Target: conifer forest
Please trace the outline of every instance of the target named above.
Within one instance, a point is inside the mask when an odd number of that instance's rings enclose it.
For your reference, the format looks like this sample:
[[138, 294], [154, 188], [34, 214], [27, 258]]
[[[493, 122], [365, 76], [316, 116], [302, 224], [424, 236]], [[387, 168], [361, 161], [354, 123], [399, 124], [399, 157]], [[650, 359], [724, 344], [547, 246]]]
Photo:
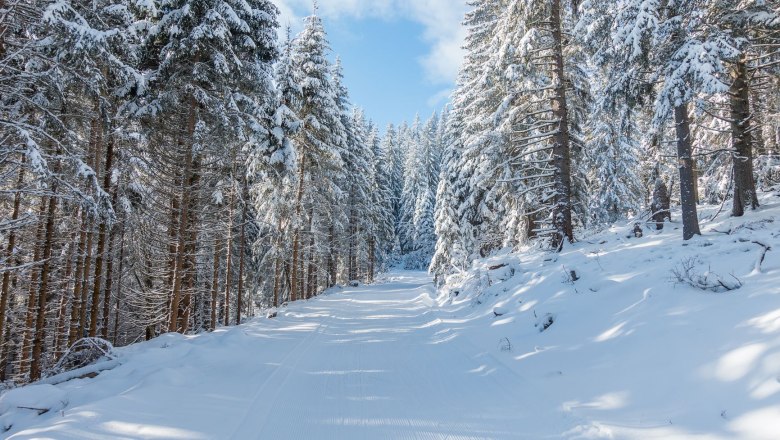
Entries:
[[[34, 426], [54, 427], [61, 407], [65, 421], [45, 438], [689, 438], [780, 438], [780, 132], [780, 2], [773, 0], [467, 0], [461, 25], [463, 58], [453, 91], [437, 111], [389, 124], [379, 123], [350, 96], [349, 78], [316, 0], [301, 24], [284, 24], [278, 0], [0, 0], [0, 391], [45, 387], [70, 393], [63, 407], [0, 398], [0, 437], [38, 438]], [[108, 380], [141, 360], [147, 350], [173, 350], [191, 340], [215, 341], [210, 360], [236, 344], [237, 377], [266, 376], [288, 399], [264, 410], [256, 405], [275, 391], [261, 387], [252, 411], [286, 412], [251, 427], [246, 418], [228, 432], [171, 423], [168, 432], [148, 421], [135, 431], [82, 426], [70, 409], [91, 401], [73, 382]], [[660, 416], [670, 401], [641, 401], [668, 381], [648, 372], [646, 390], [620, 387], [615, 376], [566, 376], [579, 363], [642, 369], [631, 362], [643, 346], [663, 363], [676, 363], [687, 350], [663, 351], [675, 344], [676, 313], [688, 314], [685, 323], [713, 336], [689, 357], [701, 367], [667, 372], [680, 380], [669, 385], [698, 409], [713, 397], [712, 421], [692, 408]], [[428, 418], [397, 426], [388, 420], [405, 410], [403, 403], [365, 414], [382, 400], [316, 406], [297, 435], [288, 430], [306, 399], [325, 399], [337, 378], [375, 392], [370, 377], [395, 366], [408, 373], [391, 390], [418, 388]], [[644, 336], [649, 340], [615, 348], [620, 361], [605, 361], [600, 351], [575, 357], [583, 344]], [[336, 363], [322, 389], [291, 362], [270, 357], [290, 351], [308, 369]], [[289, 365], [299, 389], [278, 379], [278, 370], [240, 375], [253, 363]], [[433, 329], [472, 338], [460, 350], [478, 361], [472, 366], [439, 346], [455, 343]], [[387, 345], [385, 359], [370, 342], [404, 341], [421, 331], [440, 345]], [[684, 378], [709, 367], [740, 392]], [[595, 413], [600, 394], [614, 397], [613, 414]], [[302, 430], [338, 410], [341, 423]], [[482, 366], [498, 375], [495, 383], [475, 382]], [[639, 400], [650, 419], [634, 419], [628, 408]], [[548, 385], [554, 370], [578, 385]], [[534, 389], [514, 388], [516, 377], [503, 371], [517, 371]], [[426, 393], [434, 370], [444, 385]], [[449, 386], [469, 397], [435, 394]], [[678, 342], [699, 341], [700, 333], [685, 333]], [[197, 368], [199, 357], [171, 369]], [[22, 414], [28, 406], [51, 414]], [[605, 390], [579, 388], [609, 383]]]

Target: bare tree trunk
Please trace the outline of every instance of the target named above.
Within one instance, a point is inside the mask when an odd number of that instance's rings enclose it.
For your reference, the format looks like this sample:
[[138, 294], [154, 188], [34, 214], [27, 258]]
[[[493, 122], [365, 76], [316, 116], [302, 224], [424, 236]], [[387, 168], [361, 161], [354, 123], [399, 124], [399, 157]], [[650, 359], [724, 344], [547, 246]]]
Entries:
[[101, 330], [101, 337], [107, 341], [109, 337], [110, 317], [111, 297], [113, 286], [113, 270], [114, 236], [114, 232], [109, 232], [107, 237], [108, 243], [106, 271], [106, 282], [103, 291], [103, 308]]
[[677, 137], [677, 147], [678, 163], [680, 175], [680, 184], [683, 226], [683, 236], [684, 240], [688, 240], [697, 235], [701, 235], [699, 227], [696, 200], [694, 180], [690, 123], [688, 112], [687, 104], [675, 107], [675, 122]]
[[66, 266], [64, 274], [62, 292], [60, 296], [60, 304], [58, 308], [58, 320], [54, 343], [55, 358], [59, 358], [65, 350], [64, 344], [67, 337], [67, 313], [69, 285], [73, 272], [73, 260], [76, 246], [76, 238], [78, 231], [73, 231], [68, 245], [68, 250], [66, 253]]
[[70, 323], [68, 337], [68, 346], [72, 345], [79, 337], [79, 315], [81, 308], [81, 294], [83, 267], [85, 261], [85, 257], [87, 234], [87, 223], [88, 221], [86, 212], [82, 210], [80, 226], [79, 239], [77, 250], [75, 274], [71, 308]]
[[[46, 308], [48, 292], [49, 276], [52, 254], [52, 249], [54, 238], [55, 222], [57, 202], [56, 196], [57, 188], [56, 180], [52, 185], [51, 190], [52, 194], [49, 198], [43, 257], [43, 265], [40, 277], [40, 284], [37, 301], [37, 312], [35, 328], [35, 336], [33, 342], [32, 357], [30, 371], [30, 379], [34, 381], [40, 378], [41, 374], [43, 348], [45, 339]], [[55, 166], [55, 173], [59, 172], [57, 163]]]
[[732, 208], [732, 215], [736, 217], [743, 216], [745, 207], [750, 206], [753, 210], [759, 207], [753, 172], [753, 163], [752, 130], [747, 66], [744, 58], [736, 63], [734, 71], [734, 78], [729, 92], [731, 112], [731, 124], [733, 155], [734, 197]]
[[552, 111], [557, 123], [556, 131], [553, 137], [553, 156], [555, 187], [555, 194], [553, 214], [553, 221], [556, 231], [552, 245], [560, 251], [565, 241], [573, 242], [574, 238], [572, 221], [571, 186], [571, 158], [568, 113], [564, 72], [563, 41], [561, 19], [561, 0], [552, 0], [551, 17], [551, 24], [554, 43], [553, 50], [554, 63], [553, 74], [554, 96], [552, 100]]
[[305, 298], [308, 299], [312, 298], [316, 294], [316, 289], [314, 285], [314, 276], [316, 269], [314, 265], [315, 253], [315, 242], [313, 228], [314, 209], [312, 207], [309, 214], [308, 231], [310, 236], [308, 250], [306, 282], [306, 291]]
[[[110, 232], [107, 221], [103, 220], [100, 224], [98, 234], [98, 239], [93, 286], [90, 314], [89, 338], [97, 336], [99, 312], [100, 310], [101, 283], [103, 275], [103, 264], [105, 257], [105, 250], [107, 239], [109, 238]], [[113, 136], [109, 136], [105, 157], [105, 164], [103, 188], [108, 189], [111, 183], [111, 172], [113, 157], [114, 145]], [[107, 315], [103, 318], [107, 325]], [[107, 336], [107, 327], [103, 331]], [[110, 277], [110, 273], [106, 276]]]
[[300, 223], [302, 212], [302, 202], [304, 191], [305, 169], [306, 158], [304, 152], [300, 160], [299, 177], [299, 185], [296, 198], [296, 208], [294, 224], [292, 263], [291, 284], [290, 301], [296, 301], [298, 293], [299, 283], [298, 279], [300, 271], [299, 267], [300, 253]]
[[234, 251], [233, 246], [234, 237], [232, 232], [234, 224], [235, 187], [232, 188], [229, 206], [229, 217], [227, 235], [226, 273], [226, 281], [223, 307], [224, 325], [228, 326], [230, 322], [230, 293], [232, 286], [232, 255]]
[[[3, 273], [2, 284], [2, 288], [0, 298], [0, 348], [5, 344], [6, 312], [9, 302], [11, 273], [13, 271], [7, 270]], [[21, 199], [21, 191], [24, 180], [24, 167], [26, 156], [22, 155], [16, 186], [17, 191], [14, 197], [13, 209], [10, 221], [15, 222], [19, 218]], [[5, 259], [9, 264], [14, 255], [14, 251], [16, 243], [16, 231], [12, 228], [8, 234], [8, 241], [5, 255]], [[1, 51], [3, 46], [0, 46]]]
[[273, 300], [273, 307], [279, 307], [279, 300], [281, 285], [282, 264], [281, 251], [282, 220], [279, 216], [277, 227], [276, 251], [277, 253], [275, 260], [274, 275]]
[[244, 204], [241, 219], [241, 224], [239, 236], [239, 267], [237, 293], [236, 320], [236, 325], [240, 325], [243, 303], [244, 272], [245, 258], [245, 243], [246, 237], [245, 232], [247, 219], [248, 199], [248, 189], [244, 178], [243, 190], [244, 198], [243, 196]]
[[215, 238], [214, 245], [213, 262], [210, 309], [210, 319], [209, 328], [211, 331], [215, 330], [217, 323], [217, 299], [219, 279], [220, 255], [220, 243], [218, 238]]
[[92, 229], [91, 220], [88, 220], [87, 228], [88, 228], [83, 268], [80, 291], [79, 312], [79, 325], [78, 330], [75, 336], [76, 340], [81, 338], [85, 334], [87, 323], [87, 310], [89, 306], [88, 301], [88, 289], [89, 275], [91, 271], [92, 253], [94, 235], [94, 231]]
[[332, 220], [329, 226], [329, 251], [327, 259], [327, 273], [328, 277], [327, 284], [328, 288], [335, 286], [337, 281], [336, 279], [337, 275], [337, 260], [336, 241], [335, 226]]
[[22, 347], [20, 359], [19, 374], [24, 376], [30, 368], [30, 353], [32, 348], [33, 334], [33, 326], [36, 314], [37, 294], [39, 284], [39, 271], [38, 266], [43, 252], [42, 245], [44, 238], [46, 224], [45, 220], [47, 209], [47, 198], [42, 196], [39, 209], [38, 225], [36, 229], [33, 257], [33, 261], [35, 265], [31, 268], [27, 302], [24, 332], [22, 342]]
[[[196, 274], [197, 233], [198, 233], [197, 225], [198, 203], [197, 197], [194, 194], [189, 197], [190, 206], [188, 210], [190, 214], [189, 217], [187, 227], [188, 234], [186, 248], [186, 256], [187, 260], [184, 274], [185, 280], [186, 290], [182, 293], [183, 299], [180, 309], [179, 323], [177, 325], [178, 331], [185, 333], [189, 330], [190, 322], [190, 318], [192, 311], [192, 299], [195, 292]], [[192, 194], [199, 185], [200, 181], [200, 159], [196, 155], [193, 160], [193, 168], [190, 181], [188, 185]]]
[[348, 277], [350, 282], [358, 279], [357, 268], [356, 243], [357, 230], [356, 225], [357, 221], [356, 216], [356, 210], [354, 206], [354, 199], [351, 195], [349, 203], [350, 204], [349, 225], [349, 232], [348, 255]]
[[122, 298], [122, 288], [124, 261], [125, 244], [124, 242], [126, 225], [123, 223], [121, 228], [119, 261], [118, 274], [117, 290], [115, 312], [113, 335], [112, 341], [115, 346], [118, 340], [118, 335], [120, 320], [120, 309]]
[[[88, 296], [89, 276], [91, 272], [92, 257], [94, 234], [91, 223], [93, 221], [86, 216], [86, 221], [83, 225], [87, 228], [86, 237], [86, 244], [84, 258], [83, 271], [81, 277], [81, 281], [79, 305], [79, 326], [74, 341], [82, 337], [87, 329], [87, 308], [91, 306], [88, 302]], [[102, 152], [103, 132], [99, 115], [100, 113], [100, 101], [96, 98], [94, 110], [95, 114], [91, 122], [90, 135], [90, 163], [96, 175], [100, 176], [100, 156]]]
[[[184, 271], [188, 234], [190, 198], [190, 193], [192, 189], [188, 187], [190, 182], [193, 167], [194, 143], [194, 136], [196, 119], [197, 103], [192, 94], [189, 98], [189, 106], [186, 127], [186, 139], [183, 139], [184, 149], [184, 166], [182, 176], [180, 211], [175, 264], [168, 327], [168, 332], [175, 332], [177, 328], [179, 307], [182, 296], [182, 287], [184, 279]], [[196, 54], [195, 63], [199, 62], [200, 57]]]
[[[113, 227], [109, 229], [107, 240], [108, 238], [107, 264], [106, 269], [106, 282], [103, 294], [103, 310], [102, 331], [101, 335], [103, 339], [108, 340], [110, 323], [110, 313], [111, 295], [113, 287], [113, 275], [115, 230]], [[116, 207], [118, 203], [118, 184], [112, 188], [112, 206]], [[106, 173], [106, 177], [104, 184], [110, 185], [111, 181], [111, 167], [108, 163]], [[122, 227], [122, 236], [124, 236], [124, 224]]]
[[375, 265], [376, 255], [375, 251], [376, 243], [373, 237], [369, 241], [368, 258], [367, 281], [369, 283], [373, 283], [375, 275]]

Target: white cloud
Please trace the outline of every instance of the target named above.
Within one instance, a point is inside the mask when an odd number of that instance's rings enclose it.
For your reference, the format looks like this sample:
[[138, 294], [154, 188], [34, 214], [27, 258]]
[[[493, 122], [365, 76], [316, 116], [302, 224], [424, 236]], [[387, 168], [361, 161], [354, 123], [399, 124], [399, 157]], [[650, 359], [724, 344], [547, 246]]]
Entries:
[[[429, 53], [419, 60], [424, 69], [428, 80], [437, 84], [450, 84], [454, 82], [463, 58], [463, 52], [461, 48], [465, 33], [461, 23], [466, 10], [465, 0], [319, 0], [320, 15], [330, 18], [364, 18], [368, 17], [385, 19], [404, 18], [420, 23], [424, 28], [423, 40], [429, 45]], [[296, 31], [300, 28], [301, 17], [312, 13], [312, 0], [273, 0], [281, 10], [280, 23], [284, 26], [289, 22]]]
[[441, 104], [448, 101], [453, 92], [453, 88], [447, 88], [438, 92], [432, 96], [428, 98], [427, 104], [429, 107], [436, 108], [440, 107]]

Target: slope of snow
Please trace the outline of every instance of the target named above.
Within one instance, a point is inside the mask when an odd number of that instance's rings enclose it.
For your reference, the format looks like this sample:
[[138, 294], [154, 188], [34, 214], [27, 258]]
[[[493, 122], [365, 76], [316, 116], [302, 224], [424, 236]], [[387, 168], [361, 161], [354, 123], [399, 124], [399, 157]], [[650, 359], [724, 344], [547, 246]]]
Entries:
[[[39, 389], [22, 388], [1, 401], [9, 404], [0, 418], [10, 439], [476, 439], [608, 438], [623, 439], [780, 439], [780, 198], [765, 198], [763, 208], [739, 220], [724, 215], [702, 224], [705, 235], [684, 243], [674, 223], [661, 233], [646, 230], [643, 238], [628, 238], [633, 224], [584, 238], [559, 255], [535, 251], [477, 261], [473, 270], [451, 278], [438, 294], [426, 273], [393, 271], [375, 285], [348, 288], [280, 309], [275, 319], [256, 319], [244, 325], [197, 336], [168, 335], [118, 350], [121, 365], [92, 379], [77, 379], [49, 388], [60, 403], [44, 414], [13, 406], [14, 402], [40, 398]], [[700, 280], [724, 280], [740, 289], [703, 291], [674, 281], [673, 271], [686, 262]]]
[[[568, 415], [580, 421], [564, 432], [547, 431], [567, 438], [704, 439], [780, 439], [780, 198], [767, 195], [762, 208], [738, 219], [722, 213], [712, 221], [701, 221], [704, 235], [684, 243], [676, 222], [660, 232], [645, 229], [643, 238], [632, 237], [633, 223], [582, 239], [559, 255], [532, 251], [517, 255], [498, 256], [477, 262], [471, 271], [451, 277], [438, 300], [457, 317], [450, 324], [480, 347], [511, 345], [511, 351], [496, 356], [500, 364], [524, 376], [545, 398], [531, 411]], [[713, 290], [699, 290], [677, 280], [687, 264], [696, 280], [714, 284]], [[700, 217], [712, 219], [718, 208], [705, 208]], [[741, 289], [728, 291], [713, 280], [722, 280], [724, 285]], [[496, 317], [495, 309], [505, 312]]]

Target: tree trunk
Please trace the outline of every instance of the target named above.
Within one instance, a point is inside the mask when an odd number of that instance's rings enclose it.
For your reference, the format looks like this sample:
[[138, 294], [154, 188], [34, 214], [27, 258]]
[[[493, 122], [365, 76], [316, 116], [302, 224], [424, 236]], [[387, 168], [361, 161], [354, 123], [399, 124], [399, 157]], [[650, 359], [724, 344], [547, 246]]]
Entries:
[[553, 223], [556, 230], [552, 245], [555, 249], [562, 250], [564, 241], [574, 242], [571, 208], [571, 158], [568, 113], [564, 72], [563, 43], [561, 20], [561, 0], [552, 0], [551, 17], [550, 23], [552, 28], [554, 65], [552, 73], [553, 74], [554, 94], [551, 105], [554, 117], [557, 121], [557, 126], [553, 139], [553, 159], [555, 186], [555, 195], [553, 213]]
[[121, 228], [119, 260], [117, 290], [113, 336], [112, 340], [114, 345], [117, 344], [120, 319], [120, 309], [122, 298], [122, 287], [125, 245], [124, 241], [125, 235], [125, 224], [123, 223]]
[[372, 237], [369, 241], [368, 257], [367, 280], [368, 283], [373, 283], [375, 274], [375, 265], [376, 255], [375, 251], [376, 243], [375, 239]]
[[220, 255], [220, 243], [218, 238], [215, 238], [214, 245], [213, 262], [210, 309], [210, 317], [209, 328], [211, 331], [215, 330], [217, 323], [217, 299], [219, 279]]
[[292, 263], [291, 284], [290, 301], [296, 301], [299, 287], [299, 269], [300, 237], [300, 224], [302, 213], [302, 200], [304, 192], [305, 168], [306, 158], [304, 152], [300, 160], [299, 175], [299, 185], [296, 197], [296, 208], [294, 223], [293, 250], [292, 255]]
[[[106, 220], [102, 220], [100, 224], [98, 234], [98, 239], [92, 295], [90, 314], [90, 318], [89, 337], [96, 337], [97, 335], [100, 306], [101, 283], [103, 275], [103, 264], [105, 257], [105, 249], [107, 240], [111, 234]], [[105, 165], [103, 186], [104, 190], [109, 188], [111, 184], [111, 172], [113, 157], [114, 145], [113, 136], [110, 136], [107, 146], [105, 156]], [[104, 316], [104, 321], [107, 327], [107, 316]], [[103, 333], [107, 335], [107, 328], [105, 328]], [[110, 277], [110, 273], [106, 276]]]
[[[182, 292], [183, 300], [180, 308], [179, 323], [177, 324], [178, 332], [185, 333], [189, 330], [191, 311], [192, 313], [192, 299], [195, 292], [196, 272], [197, 235], [198, 231], [197, 227], [198, 201], [196, 196], [192, 195], [189, 199], [190, 206], [188, 210], [190, 214], [188, 220], [187, 228], [188, 234], [186, 248], [186, 256], [187, 260], [184, 275], [186, 290]], [[199, 155], [193, 158], [193, 168], [188, 186], [193, 193], [199, 185], [200, 181], [200, 164]]]
[[[175, 332], [177, 328], [179, 307], [182, 296], [182, 288], [184, 277], [185, 256], [189, 235], [187, 229], [189, 222], [190, 193], [193, 189], [188, 187], [190, 182], [193, 163], [194, 136], [196, 119], [197, 103], [192, 94], [189, 98], [189, 106], [186, 127], [186, 137], [183, 141], [184, 145], [184, 166], [182, 170], [180, 212], [178, 223], [179, 226], [177, 236], [176, 255], [168, 327], [168, 332]], [[200, 57], [196, 54], [195, 63], [199, 62]]]
[[675, 123], [677, 138], [677, 146], [678, 164], [680, 175], [680, 186], [682, 211], [683, 231], [683, 236], [684, 240], [688, 240], [697, 235], [701, 235], [698, 219], [695, 190], [692, 153], [692, 141], [687, 103], [679, 106], [675, 107]]
[[282, 220], [280, 215], [278, 220], [277, 229], [276, 250], [277, 254], [275, 259], [274, 276], [273, 299], [273, 307], [279, 307], [279, 300], [281, 285], [282, 264], [281, 251]]
[[224, 325], [227, 326], [230, 324], [230, 292], [232, 285], [232, 255], [234, 251], [233, 246], [233, 242], [234, 240], [232, 232], [234, 224], [235, 187], [232, 187], [229, 206], [229, 215], [227, 235], [226, 271], [225, 279], [226, 278], [224, 298], [223, 309]]
[[92, 256], [92, 252], [94, 236], [94, 232], [92, 229], [92, 225], [90, 220], [88, 220], [87, 229], [88, 227], [87, 235], [83, 269], [81, 280], [79, 307], [79, 325], [78, 330], [75, 336], [76, 340], [82, 338], [87, 328], [87, 310], [89, 306], [88, 299], [88, 289], [89, 275], [91, 271]]
[[[86, 221], [84, 224], [87, 229], [86, 236], [86, 243], [83, 268], [81, 279], [79, 306], [79, 325], [77, 334], [74, 335], [74, 341], [82, 337], [87, 329], [87, 307], [97, 307], [88, 303], [88, 296], [89, 276], [91, 272], [93, 240], [94, 240], [94, 232], [89, 217], [85, 216]], [[102, 152], [103, 134], [100, 118], [100, 101], [96, 98], [94, 109], [95, 115], [91, 121], [90, 136], [90, 164], [98, 177], [100, 174], [100, 156]]]
[[306, 293], [305, 297], [308, 299], [312, 298], [316, 292], [316, 288], [314, 285], [314, 277], [316, 270], [314, 263], [315, 255], [315, 242], [313, 228], [314, 209], [313, 206], [310, 210], [309, 217], [308, 230], [310, 238], [309, 239], [306, 281]]
[[70, 323], [68, 337], [68, 346], [72, 345], [78, 338], [79, 334], [79, 315], [81, 307], [81, 294], [83, 267], [85, 260], [86, 243], [87, 235], [87, 224], [88, 220], [86, 212], [82, 210], [78, 245], [77, 249], [75, 275], [74, 284], [71, 302], [71, 308]]
[[753, 163], [752, 130], [747, 66], [743, 58], [735, 64], [734, 77], [729, 93], [731, 113], [732, 146], [734, 150], [733, 157], [734, 197], [732, 208], [732, 215], [736, 217], [743, 216], [745, 207], [750, 206], [753, 210], [759, 207], [753, 172]]
[[111, 296], [112, 296], [113, 284], [114, 240], [115, 242], [114, 231], [109, 231], [107, 237], [108, 243], [108, 247], [106, 255], [106, 269], [105, 273], [106, 279], [105, 286], [103, 290], [103, 309], [101, 329], [101, 337], [107, 341], [109, 338], [110, 318]]
[[[57, 201], [56, 197], [57, 185], [56, 180], [52, 185], [51, 190], [52, 194], [49, 198], [46, 228], [43, 257], [43, 265], [40, 277], [40, 284], [37, 301], [37, 312], [35, 328], [35, 336], [33, 342], [32, 357], [30, 371], [30, 380], [34, 381], [40, 378], [41, 374], [43, 348], [45, 339], [46, 306], [47, 302], [49, 279], [49, 273], [51, 265], [52, 249], [54, 238]], [[58, 164], [54, 167], [59, 168]], [[57, 169], [55, 173], [60, 171]]]
[[66, 253], [66, 266], [64, 274], [62, 292], [60, 296], [60, 304], [58, 308], [58, 317], [57, 330], [55, 334], [54, 346], [55, 358], [59, 358], [65, 351], [64, 343], [66, 342], [67, 334], [67, 313], [69, 285], [73, 272], [73, 260], [76, 246], [76, 236], [78, 231], [73, 231], [68, 244], [68, 250]]
[[[7, 270], [3, 273], [2, 284], [2, 288], [0, 298], [0, 348], [5, 344], [6, 312], [9, 302], [10, 290], [11, 270]], [[24, 164], [27, 156], [22, 155], [17, 181], [16, 188], [17, 192], [14, 196], [13, 208], [10, 222], [15, 222], [19, 217], [21, 198], [21, 189], [24, 182]], [[16, 240], [16, 231], [12, 228], [8, 234], [8, 240], [5, 257], [5, 261], [10, 262], [13, 258]]]
[[329, 226], [329, 251], [327, 259], [327, 274], [328, 278], [327, 287], [329, 288], [335, 286], [337, 281], [337, 258], [336, 241], [335, 226], [331, 218], [331, 222]]
[[356, 225], [357, 221], [356, 216], [356, 210], [354, 207], [354, 197], [351, 196], [349, 202], [350, 206], [349, 223], [349, 233], [348, 256], [348, 277], [350, 282], [358, 279], [357, 268], [356, 243], [357, 229]]
[[37, 302], [37, 297], [39, 278], [39, 272], [38, 265], [41, 259], [43, 250], [42, 245], [44, 238], [46, 224], [45, 220], [47, 209], [47, 198], [42, 196], [39, 209], [38, 225], [36, 229], [33, 257], [34, 266], [30, 269], [30, 283], [28, 287], [28, 295], [26, 307], [26, 312], [24, 332], [22, 340], [22, 349], [20, 359], [19, 375], [23, 375], [28, 372], [30, 365], [30, 354], [32, 346], [33, 334], [33, 326], [35, 319], [35, 309]]
[[[239, 236], [239, 270], [238, 277], [236, 315], [236, 325], [241, 325], [241, 316], [243, 304], [243, 293], [245, 254], [245, 229], [247, 218], [247, 208], [248, 206], [246, 196], [244, 199], [244, 206], [242, 211], [241, 224]], [[244, 193], [246, 193], [246, 185], [244, 185]]]

